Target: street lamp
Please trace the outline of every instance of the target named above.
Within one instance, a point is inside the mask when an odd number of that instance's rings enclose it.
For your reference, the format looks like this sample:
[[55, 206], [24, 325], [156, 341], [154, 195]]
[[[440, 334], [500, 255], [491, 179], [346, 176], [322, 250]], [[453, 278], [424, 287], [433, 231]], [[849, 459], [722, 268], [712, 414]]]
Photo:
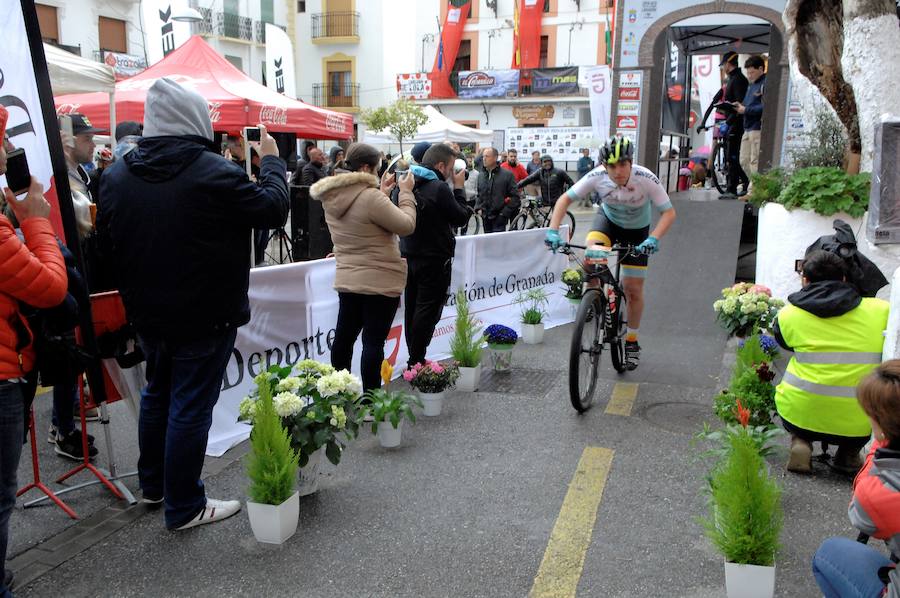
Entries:
[[420, 72], [425, 72], [425, 46], [426, 42], [429, 43], [433, 43], [435, 39], [434, 34], [427, 33], [423, 35], [422, 40], [422, 53], [421, 58], [422, 64]]
[[488, 69], [492, 68], [491, 67], [491, 42], [493, 38], [498, 37], [501, 33], [501, 29], [496, 28], [488, 31]]
[[174, 9], [171, 18], [174, 22], [197, 23], [204, 21], [203, 17], [199, 11], [190, 7], [182, 7]]

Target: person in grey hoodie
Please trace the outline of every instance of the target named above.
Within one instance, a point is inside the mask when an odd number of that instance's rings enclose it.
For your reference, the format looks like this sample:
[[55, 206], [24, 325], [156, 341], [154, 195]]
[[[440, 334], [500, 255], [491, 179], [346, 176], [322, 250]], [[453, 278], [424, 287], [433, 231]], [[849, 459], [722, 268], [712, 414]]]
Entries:
[[252, 183], [241, 168], [217, 153], [206, 99], [166, 78], [157, 80], [148, 92], [144, 117], [144, 135], [137, 147], [109, 168], [101, 179], [101, 202], [98, 212], [98, 230], [110, 246], [128, 319], [134, 326], [147, 361], [147, 385], [142, 394], [139, 428], [139, 477], [145, 503], [157, 506], [164, 503], [166, 527], [175, 531], [224, 519], [239, 511], [241, 502], [207, 499], [200, 476], [213, 414], [238, 328], [251, 319], [248, 298], [251, 229], [282, 227], [289, 207], [285, 162], [278, 157], [276, 143], [261, 125], [259, 182]]

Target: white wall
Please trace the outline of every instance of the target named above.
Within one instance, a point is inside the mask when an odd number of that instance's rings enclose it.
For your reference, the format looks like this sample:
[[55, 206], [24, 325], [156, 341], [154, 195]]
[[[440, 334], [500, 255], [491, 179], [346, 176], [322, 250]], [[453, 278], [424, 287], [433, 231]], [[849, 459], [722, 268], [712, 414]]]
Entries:
[[93, 53], [99, 50], [99, 16], [126, 21], [127, 49], [129, 54], [144, 56], [144, 40], [140, 29], [139, 2], [128, 0], [106, 0], [102, 2], [95, 0], [40, 0], [39, 4], [57, 7], [59, 34], [59, 43], [71, 46], [80, 46], [82, 58], [94, 59]]

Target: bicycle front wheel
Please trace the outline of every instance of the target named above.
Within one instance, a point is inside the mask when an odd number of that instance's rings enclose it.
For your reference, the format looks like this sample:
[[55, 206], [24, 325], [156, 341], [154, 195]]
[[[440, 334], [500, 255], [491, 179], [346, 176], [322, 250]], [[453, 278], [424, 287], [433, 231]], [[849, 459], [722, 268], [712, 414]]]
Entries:
[[599, 366], [603, 348], [604, 336], [604, 316], [605, 302], [601, 294], [596, 289], [589, 289], [584, 293], [576, 318], [570, 348], [569, 377], [569, 392], [572, 405], [579, 413], [583, 413], [591, 407], [596, 390]]
[[514, 218], [510, 224], [508, 230], [513, 231], [526, 229], [527, 214], [521, 213]]

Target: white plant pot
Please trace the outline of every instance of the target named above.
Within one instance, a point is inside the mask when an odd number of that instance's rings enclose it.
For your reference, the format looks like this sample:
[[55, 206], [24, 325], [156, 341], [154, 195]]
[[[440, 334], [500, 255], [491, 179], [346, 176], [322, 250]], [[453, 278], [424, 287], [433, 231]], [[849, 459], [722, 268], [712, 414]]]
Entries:
[[385, 448], [393, 448], [399, 446], [401, 442], [402, 420], [398, 423], [398, 427], [394, 429], [390, 421], [386, 420], [378, 423], [377, 435], [380, 445]]
[[306, 496], [314, 493], [318, 490], [319, 472], [322, 457], [324, 453], [324, 446], [311, 454], [308, 462], [306, 466], [299, 469], [299, 481], [298, 492], [300, 496]]
[[525, 344], [538, 344], [542, 343], [544, 335], [544, 323], [538, 324], [522, 324], [522, 339]]
[[445, 391], [434, 393], [428, 393], [419, 391], [419, 396], [423, 404], [423, 414], [426, 416], [440, 416], [442, 409], [442, 405], [445, 394]]
[[465, 392], [473, 392], [478, 390], [482, 369], [481, 363], [477, 367], [459, 367], [460, 375], [456, 383], [457, 390]]
[[295, 534], [298, 525], [299, 509], [299, 492], [295, 492], [284, 502], [279, 505], [264, 504], [247, 501], [247, 509], [252, 531], [257, 541], [262, 543], [281, 544]]
[[492, 364], [494, 371], [501, 372], [510, 372], [512, 367], [513, 351], [516, 344], [511, 344], [507, 345], [489, 345], [489, 350]]
[[770, 598], [774, 597], [775, 577], [775, 567], [737, 564], [725, 561], [725, 568], [726, 592], [728, 598]]

